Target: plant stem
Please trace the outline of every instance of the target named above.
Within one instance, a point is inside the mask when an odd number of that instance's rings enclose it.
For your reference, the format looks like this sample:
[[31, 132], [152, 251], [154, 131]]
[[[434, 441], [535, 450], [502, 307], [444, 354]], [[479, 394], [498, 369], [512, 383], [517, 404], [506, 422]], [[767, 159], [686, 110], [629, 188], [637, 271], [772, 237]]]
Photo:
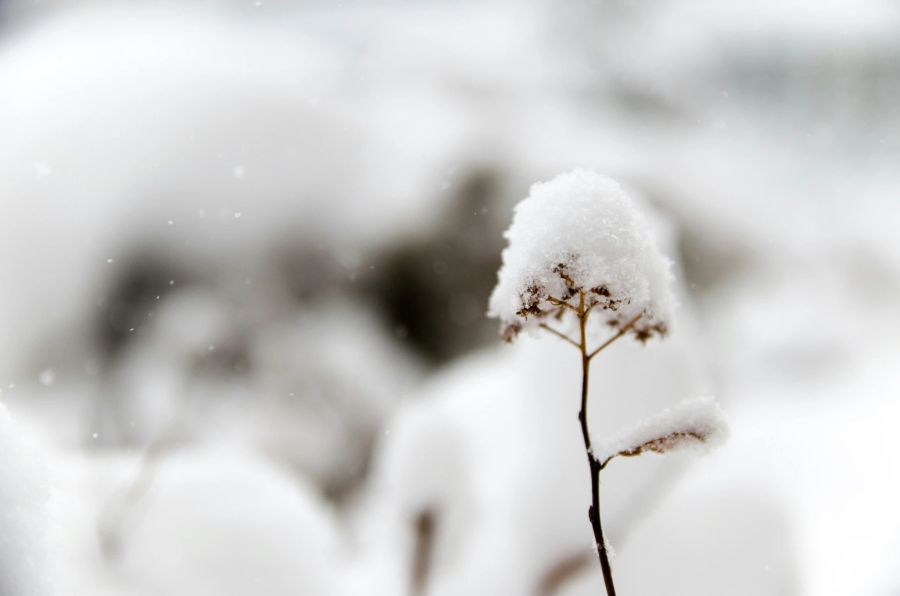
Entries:
[[[596, 355], [628, 332], [642, 316], [642, 313], [637, 315], [625, 324], [619, 331], [619, 332], [587, 355], [588, 361]], [[588, 312], [585, 312], [583, 317], [586, 321]]]
[[556, 330], [548, 325], [541, 323], [539, 327], [553, 334], [569, 343], [577, 348], [580, 348], [580, 345], [565, 334]]
[[615, 596], [616, 594], [601, 522], [599, 503], [599, 476], [601, 469], [601, 463], [593, 453], [587, 418], [590, 361], [595, 352], [589, 354], [587, 348], [586, 327], [588, 312], [585, 308], [585, 295], [581, 291], [577, 314], [579, 319], [580, 341], [579, 347], [581, 352], [582, 369], [581, 403], [578, 417], [580, 422], [584, 443], [589, 465], [592, 493], [592, 502], [588, 512], [588, 516], [593, 530], [597, 551], [603, 574], [607, 596]]

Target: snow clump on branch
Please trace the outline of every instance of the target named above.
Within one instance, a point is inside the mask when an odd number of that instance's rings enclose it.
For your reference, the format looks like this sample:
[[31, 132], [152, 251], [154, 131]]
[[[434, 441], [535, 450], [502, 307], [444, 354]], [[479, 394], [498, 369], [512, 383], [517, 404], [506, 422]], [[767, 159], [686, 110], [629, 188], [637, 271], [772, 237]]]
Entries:
[[489, 315], [500, 319], [502, 336], [509, 342], [523, 329], [536, 327], [547, 318], [561, 319], [568, 310], [576, 310], [583, 298], [585, 308], [602, 315], [591, 318], [594, 325], [603, 322], [615, 329], [628, 331], [641, 341], [667, 333], [673, 304], [671, 262], [660, 253], [648, 223], [632, 200], [615, 180], [584, 169], [576, 169], [546, 182], [533, 184], [528, 196], [516, 206], [512, 224], [505, 234], [508, 244], [502, 255], [503, 264], [498, 274], [498, 282], [490, 298]]
[[598, 460], [604, 463], [615, 457], [633, 457], [647, 452], [664, 453], [686, 448], [695, 447], [710, 449], [724, 442], [729, 434], [724, 415], [718, 403], [711, 396], [686, 400], [643, 421], [595, 447], [594, 452]]

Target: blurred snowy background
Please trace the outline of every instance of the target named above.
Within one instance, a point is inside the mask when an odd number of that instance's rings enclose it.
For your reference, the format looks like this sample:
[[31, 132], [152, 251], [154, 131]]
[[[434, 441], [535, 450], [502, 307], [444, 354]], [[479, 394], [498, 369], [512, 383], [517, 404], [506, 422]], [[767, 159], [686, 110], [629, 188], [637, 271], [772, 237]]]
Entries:
[[550, 337], [502, 345], [484, 314], [513, 204], [536, 182], [581, 164], [621, 179], [658, 211], [669, 253], [678, 260], [681, 304], [671, 338], [646, 346], [621, 342], [595, 362], [591, 423], [598, 437], [696, 394], [717, 394], [733, 426], [730, 443], [709, 457], [650, 457], [614, 463], [604, 475], [604, 514], [622, 595], [761, 596], [900, 596], [900, 5], [890, 1], [707, 0], [302, 2], [238, 0], [113, 2], [2, 0], [0, 21], [0, 595], [236, 596], [241, 595], [577, 596], [603, 593], [586, 516], [589, 490], [576, 418], [579, 376], [576, 352]]

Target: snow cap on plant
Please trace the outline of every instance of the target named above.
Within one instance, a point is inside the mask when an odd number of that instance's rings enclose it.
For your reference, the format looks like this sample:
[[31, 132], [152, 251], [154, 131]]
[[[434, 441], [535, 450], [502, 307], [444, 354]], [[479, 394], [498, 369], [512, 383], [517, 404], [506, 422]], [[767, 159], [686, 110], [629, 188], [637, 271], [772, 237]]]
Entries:
[[498, 282], [490, 298], [489, 315], [501, 319], [501, 335], [509, 342], [524, 328], [536, 327], [547, 318], [562, 318], [583, 299], [585, 308], [591, 309], [593, 325], [602, 322], [618, 330], [626, 330], [642, 341], [667, 332], [673, 303], [671, 261], [663, 256], [657, 247], [649, 224], [633, 201], [613, 179], [585, 169], [577, 169], [531, 187], [529, 195], [516, 206], [511, 226], [504, 234], [509, 243], [502, 255], [503, 263], [498, 274]]

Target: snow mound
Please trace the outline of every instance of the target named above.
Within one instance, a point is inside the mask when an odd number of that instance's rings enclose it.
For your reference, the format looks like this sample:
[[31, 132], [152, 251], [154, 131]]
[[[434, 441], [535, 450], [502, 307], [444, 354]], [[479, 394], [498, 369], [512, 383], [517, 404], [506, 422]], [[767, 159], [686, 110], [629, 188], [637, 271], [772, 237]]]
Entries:
[[46, 510], [49, 496], [49, 484], [45, 479], [42, 466], [36, 453], [10, 415], [4, 405], [0, 402], [0, 595], [33, 596], [49, 593], [49, 571], [45, 561], [48, 525]]

